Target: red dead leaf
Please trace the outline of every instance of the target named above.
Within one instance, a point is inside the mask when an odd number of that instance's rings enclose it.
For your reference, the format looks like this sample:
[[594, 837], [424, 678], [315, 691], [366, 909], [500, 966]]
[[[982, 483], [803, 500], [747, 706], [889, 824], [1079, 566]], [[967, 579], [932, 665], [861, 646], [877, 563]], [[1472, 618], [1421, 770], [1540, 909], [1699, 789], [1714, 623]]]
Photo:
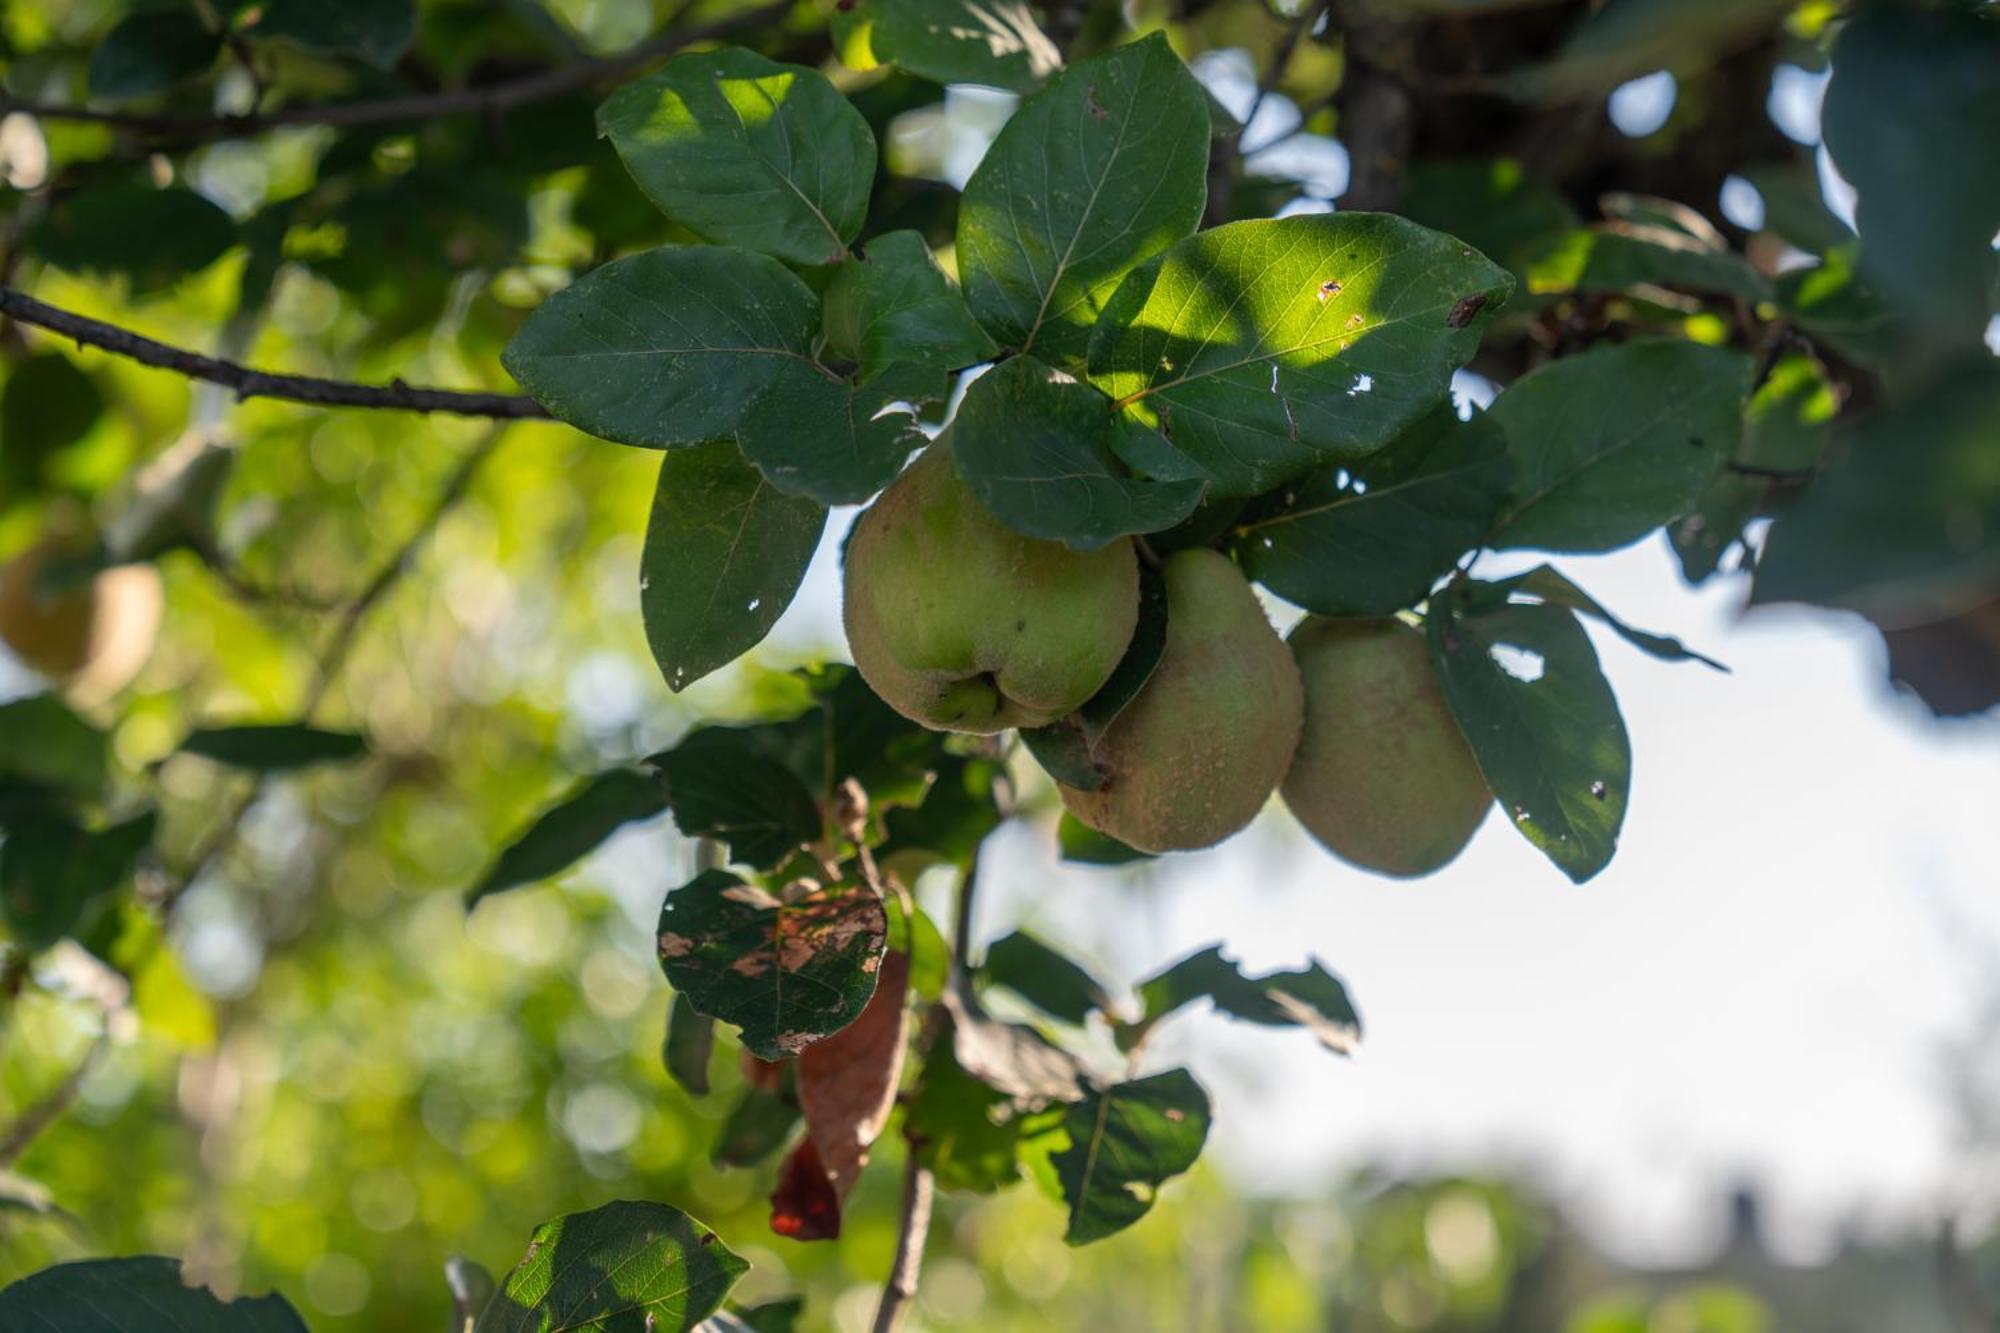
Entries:
[[857, 1020], [833, 1036], [807, 1049], [797, 1060], [797, 1093], [810, 1137], [840, 1199], [847, 1197], [867, 1160], [869, 1148], [882, 1131], [893, 1107], [901, 1076], [907, 1024], [906, 995], [911, 962], [908, 953], [890, 952], [884, 957], [874, 994]]
[[812, 1139], [807, 1136], [786, 1158], [780, 1169], [777, 1185], [771, 1197], [772, 1210], [771, 1227], [776, 1234], [793, 1240], [808, 1241], [838, 1238], [841, 1226], [841, 1203]]

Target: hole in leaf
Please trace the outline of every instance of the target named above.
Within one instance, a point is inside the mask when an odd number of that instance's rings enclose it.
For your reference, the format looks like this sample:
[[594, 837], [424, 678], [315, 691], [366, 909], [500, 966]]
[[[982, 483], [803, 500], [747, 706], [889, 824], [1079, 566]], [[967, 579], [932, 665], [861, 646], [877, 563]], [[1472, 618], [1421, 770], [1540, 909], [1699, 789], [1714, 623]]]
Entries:
[[1496, 666], [1517, 680], [1532, 684], [1542, 678], [1545, 670], [1545, 659], [1541, 653], [1507, 644], [1496, 644], [1489, 651], [1489, 655]]

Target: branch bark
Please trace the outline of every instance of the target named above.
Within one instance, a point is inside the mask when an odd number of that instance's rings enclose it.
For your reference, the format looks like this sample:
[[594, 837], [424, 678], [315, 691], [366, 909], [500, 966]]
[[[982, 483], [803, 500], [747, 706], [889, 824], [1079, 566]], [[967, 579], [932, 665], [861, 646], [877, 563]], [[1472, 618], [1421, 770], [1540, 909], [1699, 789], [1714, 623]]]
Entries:
[[905, 1175], [898, 1245], [890, 1276], [885, 1286], [873, 1326], [873, 1333], [896, 1333], [916, 1294], [933, 1210], [935, 1183], [933, 1173], [922, 1165], [916, 1146], [911, 1144]]
[[688, 28], [661, 32], [616, 55], [564, 64], [519, 78], [480, 87], [340, 103], [302, 105], [240, 115], [200, 116], [102, 110], [28, 101], [0, 93], [0, 115], [21, 111], [43, 119], [100, 124], [155, 139], [206, 142], [251, 137], [277, 127], [317, 125], [346, 128], [417, 122], [459, 115], [493, 115], [612, 79], [697, 42], [718, 38], [784, 16], [792, 7], [792, 0], [778, 0]]
[[549, 413], [531, 398], [521, 395], [447, 390], [410, 386], [400, 381], [374, 385], [263, 371], [156, 341], [130, 330], [43, 303], [13, 288], [0, 285], [0, 316], [62, 335], [82, 346], [92, 346], [149, 366], [229, 388], [240, 398], [264, 397], [327, 407], [349, 407], [450, 414], [511, 420], [548, 418]]

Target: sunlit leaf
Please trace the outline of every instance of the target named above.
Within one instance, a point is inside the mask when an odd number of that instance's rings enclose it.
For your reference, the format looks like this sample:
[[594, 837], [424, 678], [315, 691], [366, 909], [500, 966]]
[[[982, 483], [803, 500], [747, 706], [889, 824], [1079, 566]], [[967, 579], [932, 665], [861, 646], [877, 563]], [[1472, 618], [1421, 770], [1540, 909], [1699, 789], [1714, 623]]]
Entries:
[[1052, 1157], [1070, 1214], [1064, 1239], [1073, 1246], [1099, 1240], [1132, 1225], [1150, 1210], [1160, 1184], [1194, 1166], [1205, 1142], [1211, 1118], [1208, 1097], [1187, 1071], [1178, 1069], [1094, 1091], [1070, 1108], [1064, 1121], [1070, 1144]]
[[832, 24], [846, 63], [863, 67], [868, 61], [893, 65], [939, 83], [974, 83], [1020, 92], [1030, 92], [1062, 65], [1061, 53], [1038, 26], [1029, 5], [1022, 0], [861, 0], [837, 10]]
[[474, 1333], [689, 1333], [717, 1307], [748, 1265], [699, 1222], [664, 1204], [620, 1201], [546, 1222], [535, 1230], [526, 1256], [508, 1277], [500, 1294], [479, 1318]]

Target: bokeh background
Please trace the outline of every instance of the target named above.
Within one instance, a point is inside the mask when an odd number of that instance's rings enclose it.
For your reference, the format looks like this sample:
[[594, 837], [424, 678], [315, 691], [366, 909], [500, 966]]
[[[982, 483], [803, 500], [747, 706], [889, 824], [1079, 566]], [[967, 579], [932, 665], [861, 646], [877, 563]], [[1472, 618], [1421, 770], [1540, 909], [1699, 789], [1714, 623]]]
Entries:
[[[989, 847], [975, 939], [1029, 925], [1122, 982], [1216, 940], [1260, 968], [1319, 957], [1347, 980], [1369, 1024], [1361, 1054], [1338, 1062], [1304, 1038], [1193, 1017], [1163, 1035], [1160, 1054], [1189, 1061], [1219, 1103], [1211, 1156], [1132, 1232], [1080, 1252], [1062, 1247], [1057, 1208], [1030, 1190], [945, 1204], [918, 1313], [925, 1329], [1563, 1330], [1575, 1333], [1974, 1329], [1999, 1275], [2000, 1077], [2000, 719], [1942, 723], [1885, 685], [1880, 638], [1859, 619], [1792, 609], [1745, 613], [1742, 580], [1686, 588], [1663, 539], [1563, 568], [1628, 620], [1681, 637], [1731, 667], [1666, 666], [1600, 636], [1637, 755], [1633, 806], [1616, 863], [1580, 890], [1495, 821], [1435, 880], [1393, 885], [1329, 861], [1278, 811], [1219, 849], [1140, 869], [1085, 869], [1056, 860], [1051, 793], [1022, 765], [1030, 812]], [[504, 1269], [540, 1220], [620, 1196], [668, 1200], [711, 1223], [754, 1264], [745, 1297], [807, 1296], [807, 1328], [864, 1328], [894, 1245], [895, 1144], [887, 1142], [836, 1243], [795, 1245], [766, 1228], [767, 1172], [716, 1169], [708, 1154], [737, 1076], [731, 1051], [716, 1055], [717, 1096], [691, 1100], [660, 1069], [666, 994], [650, 941], [661, 895], [689, 875], [694, 850], [665, 822], [630, 829], [558, 882], [462, 907], [493, 851], [578, 775], [662, 748], [698, 720], [757, 715], [793, 664], [840, 657], [836, 520], [794, 608], [752, 658], [674, 697], [651, 662], [637, 613], [637, 562], [658, 459], [566, 431], [221, 401], [179, 380], [31, 335], [0, 367], [0, 426], [19, 440], [59, 411], [82, 423], [48, 455], [44, 492], [0, 494], [0, 555], [22, 548], [63, 508], [109, 514], [130, 500], [132, 468], [190, 439], [233, 456], [217, 537], [239, 585], [189, 551], [164, 560], [166, 621], [134, 689], [105, 709], [122, 767], [141, 775], [194, 723], [287, 719], [311, 687], [328, 614], [404, 544], [461, 458], [491, 453], [369, 621], [324, 710], [373, 738], [373, 758], [272, 783], [251, 808], [240, 843], [195, 885], [164, 942], [135, 912], [120, 947], [144, 962], [127, 997], [74, 945], [45, 957], [0, 1022], [0, 1124], [89, 1059], [74, 1107], [20, 1159], [0, 1196], [0, 1282], [87, 1253], [175, 1252], [224, 1285], [285, 1290], [318, 1330], [438, 1330], [446, 1321], [445, 1256], [459, 1252]], [[477, 126], [387, 134], [365, 146], [379, 180], [348, 198], [337, 225], [288, 234], [262, 319], [238, 318], [250, 247], [159, 286], [38, 266], [37, 295], [186, 346], [232, 339], [249, 362], [356, 378], [480, 386], [517, 317], [648, 216], [613, 160], [518, 151], [488, 172]], [[902, 108], [879, 82], [868, 108], [913, 195], [961, 184], [1013, 101], [976, 88]], [[309, 128], [196, 150], [183, 180], [241, 221], [314, 191], [331, 136]], [[1289, 98], [1269, 96], [1246, 133], [1249, 181], [1282, 210], [1338, 207], [1346, 152]], [[1244, 4], [1201, 31], [1196, 72], [1239, 114], [1281, 17]], [[36, 52], [87, 41], [116, 7], [98, 0], [4, 0], [0, 32], [30, 75]], [[157, 772], [171, 841], [196, 847], [247, 780], [185, 756]], [[100, 130], [12, 121], [0, 133], [11, 210], [44, 175], [101, 149]], [[1672, 74], [1623, 85], [1601, 111], [1638, 152], [1670, 155], [1688, 129]], [[580, 50], [618, 50], [660, 22], [646, 0], [551, 0], [547, 7]], [[1766, 112], [1779, 132], [1811, 148], [1823, 75], [1780, 62]], [[63, 398], [15, 383], [30, 352], [80, 371]], [[1762, 200], [1742, 181], [1701, 207], [1755, 233]], [[0, 658], [0, 699], [42, 688], [25, 665]], [[1822, 152], [1827, 202], [1847, 204]], [[1468, 406], [1491, 387], [1462, 376]]]

